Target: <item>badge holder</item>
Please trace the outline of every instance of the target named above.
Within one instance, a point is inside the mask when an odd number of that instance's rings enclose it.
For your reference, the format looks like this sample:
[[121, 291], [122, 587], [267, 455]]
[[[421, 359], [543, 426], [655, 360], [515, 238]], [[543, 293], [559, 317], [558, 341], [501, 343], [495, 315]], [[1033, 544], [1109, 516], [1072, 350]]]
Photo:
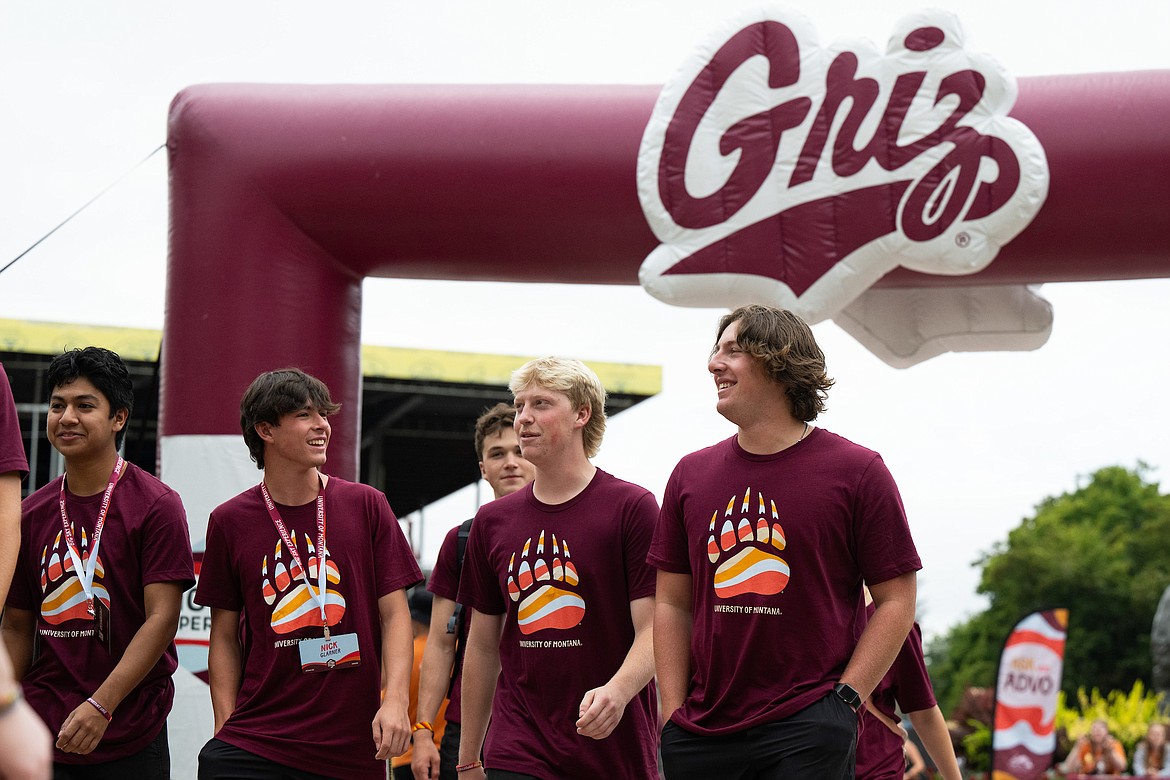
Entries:
[[99, 598], [93, 598], [90, 604], [94, 621], [94, 636], [108, 653], [112, 652], [111, 612], [109, 607]]
[[360, 652], [356, 633], [343, 634], [330, 636], [326, 630], [326, 637], [305, 639], [298, 642], [302, 672], [306, 673], [325, 672], [343, 668], [360, 666]]

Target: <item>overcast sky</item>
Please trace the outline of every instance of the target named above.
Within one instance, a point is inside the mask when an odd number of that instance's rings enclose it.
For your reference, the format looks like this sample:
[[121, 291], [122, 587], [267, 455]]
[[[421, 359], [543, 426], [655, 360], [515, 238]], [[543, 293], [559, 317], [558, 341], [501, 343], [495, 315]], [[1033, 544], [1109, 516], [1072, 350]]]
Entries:
[[[104, 188], [132, 171], [93, 206], [0, 277], [0, 318], [162, 327], [167, 225], [166, 161], [163, 152], [134, 167], [164, 142], [168, 102], [185, 85], [212, 82], [331, 83], [664, 83], [704, 36], [749, 3], [680, 0], [570, 3], [449, 0], [442, 2], [91, 2], [9, 2], [0, 11], [0, 79], [4, 121], [0, 128], [0, 267]], [[1170, 463], [1170, 415], [1167, 404], [1170, 281], [1046, 285], [1042, 294], [1054, 303], [1055, 325], [1049, 344], [1034, 353], [946, 355], [905, 371], [889, 368], [829, 322], [815, 327], [837, 383], [820, 424], [882, 453], [900, 484], [925, 566], [920, 578], [920, 611], [927, 634], [936, 634], [982, 606], [973, 563], [1047, 496], [1072, 489], [1097, 467], [1147, 462], [1162, 480]], [[714, 393], [704, 367], [719, 311], [670, 308], [635, 287], [579, 287], [372, 280], [366, 283], [363, 341], [371, 344], [514, 354], [564, 354], [595, 360], [661, 364], [664, 393], [613, 421], [597, 464], [660, 494], [678, 457], [730, 434], [733, 428], [713, 412]], [[941, 5], [959, 14], [972, 48], [990, 53], [1016, 76], [1170, 67], [1170, 2], [1002, 2], [965, 0]], [[883, 46], [897, 19], [920, 2], [798, 2], [824, 41], [859, 36]], [[475, 509], [470, 491], [427, 512], [424, 564], [442, 531]]]

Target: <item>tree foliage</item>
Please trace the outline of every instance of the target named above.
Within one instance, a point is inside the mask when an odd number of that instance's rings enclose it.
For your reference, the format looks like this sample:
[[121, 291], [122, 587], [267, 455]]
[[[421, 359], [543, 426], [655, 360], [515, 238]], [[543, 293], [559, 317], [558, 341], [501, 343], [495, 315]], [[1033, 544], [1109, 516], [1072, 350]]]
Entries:
[[1007, 634], [1019, 619], [1034, 610], [1065, 606], [1071, 611], [1062, 684], [1067, 696], [1075, 696], [1077, 689], [1130, 690], [1136, 680], [1149, 686], [1151, 673], [1150, 634], [1152, 620], [1163, 590], [1170, 584], [1170, 496], [1161, 495], [1158, 484], [1147, 479], [1149, 468], [1140, 463], [1135, 470], [1111, 466], [1097, 471], [1076, 491], [1042, 500], [1032, 518], [1027, 518], [974, 564], [983, 568], [978, 591], [989, 597], [989, 607], [929, 644], [930, 671], [944, 712], [955, 705], [961, 692], [969, 686], [994, 686], [1000, 650]]

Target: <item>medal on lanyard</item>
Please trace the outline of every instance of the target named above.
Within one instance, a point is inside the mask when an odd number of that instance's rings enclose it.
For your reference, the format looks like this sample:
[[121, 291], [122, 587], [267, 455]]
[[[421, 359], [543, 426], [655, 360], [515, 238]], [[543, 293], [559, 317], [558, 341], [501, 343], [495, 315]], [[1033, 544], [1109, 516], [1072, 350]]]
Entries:
[[94, 527], [94, 543], [89, 551], [89, 558], [83, 561], [73, 534], [73, 527], [69, 523], [69, 512], [66, 508], [66, 479], [61, 478], [61, 521], [69, 554], [69, 560], [73, 561], [74, 569], [87, 601], [87, 611], [91, 617], [95, 617], [94, 575], [97, 571], [97, 558], [98, 546], [102, 544], [102, 530], [105, 525], [105, 516], [110, 512], [110, 499], [125, 466], [125, 460], [120, 455], [110, 475], [110, 484], [106, 485], [102, 498], [102, 506], [97, 512], [97, 523]]
[[260, 488], [268, 512], [294, 562], [300, 570], [310, 597], [320, 610], [324, 634], [324, 639], [305, 639], [298, 642], [303, 672], [307, 673], [332, 670], [360, 665], [360, 654], [356, 632], [331, 636], [326, 613], [327, 577], [327, 559], [325, 543], [326, 517], [324, 503], [325, 486], [321, 481], [317, 501], [317, 546], [318, 564], [317, 589], [315, 593], [310, 578], [309, 569], [301, 561], [294, 543], [267, 490], [266, 486], [262, 481]]

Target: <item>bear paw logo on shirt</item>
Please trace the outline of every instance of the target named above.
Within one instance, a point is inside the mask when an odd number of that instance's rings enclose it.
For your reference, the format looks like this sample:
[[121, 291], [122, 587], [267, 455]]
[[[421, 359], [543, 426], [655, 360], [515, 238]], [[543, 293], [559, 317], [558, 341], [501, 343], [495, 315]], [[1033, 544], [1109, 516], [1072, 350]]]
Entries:
[[[67, 547], [63, 542], [64, 531], [58, 531], [52, 546], [43, 547], [40, 565], [41, 572], [40, 583], [43, 596], [41, 607], [41, 615], [48, 624], [58, 625], [74, 619], [92, 620], [88, 607], [88, 602]], [[110, 599], [108, 591], [99, 580], [104, 579], [104, 566], [99, 554], [96, 564], [93, 588], [94, 596], [109, 607]], [[80, 557], [83, 567], [88, 565], [89, 557], [87, 531], [82, 527], [80, 535]]]
[[[283, 559], [284, 543], [278, 539], [275, 547], [272, 570], [270, 575], [268, 555], [262, 560], [262, 597], [269, 606], [275, 604], [271, 619], [272, 629], [279, 634], [286, 634], [308, 627], [320, 627], [322, 623], [319, 605], [312, 597], [297, 560], [290, 555], [287, 568]], [[330, 626], [336, 625], [345, 613], [346, 603], [343, 595], [327, 586], [340, 584], [340, 573], [334, 561], [328, 558], [327, 549], [325, 555], [326, 593], [326, 620]], [[314, 543], [305, 535], [305, 548], [308, 552], [308, 580], [316, 586], [319, 574], [319, 562]], [[292, 535], [295, 542], [295, 530]]]
[[532, 538], [527, 539], [521, 553], [519, 567], [516, 567], [516, 552], [511, 555], [508, 568], [507, 590], [512, 602], [519, 602], [517, 617], [520, 631], [527, 635], [546, 628], [565, 630], [577, 626], [583, 618], [585, 611], [585, 602], [580, 596], [566, 588], [575, 588], [579, 583], [579, 574], [571, 560], [567, 541], [551, 534], [551, 563], [546, 553], [545, 532], [543, 529], [538, 538], [534, 558], [529, 560]]
[[717, 535], [716, 526], [719, 514], [717, 510], [712, 514], [707, 550], [710, 563], [719, 563], [714, 576], [714, 586], [717, 597], [726, 598], [747, 593], [770, 595], [782, 592], [788, 584], [790, 576], [789, 565], [777, 554], [787, 546], [784, 532], [778, 521], [779, 515], [774, 501], [769, 501], [770, 514], [767, 510], [762, 493], [757, 493], [757, 512], [754, 521], [749, 515], [751, 492], [750, 486], [743, 495], [738, 523], [731, 517], [738, 497], [734, 496], [730, 499], [724, 513], [725, 519]]

